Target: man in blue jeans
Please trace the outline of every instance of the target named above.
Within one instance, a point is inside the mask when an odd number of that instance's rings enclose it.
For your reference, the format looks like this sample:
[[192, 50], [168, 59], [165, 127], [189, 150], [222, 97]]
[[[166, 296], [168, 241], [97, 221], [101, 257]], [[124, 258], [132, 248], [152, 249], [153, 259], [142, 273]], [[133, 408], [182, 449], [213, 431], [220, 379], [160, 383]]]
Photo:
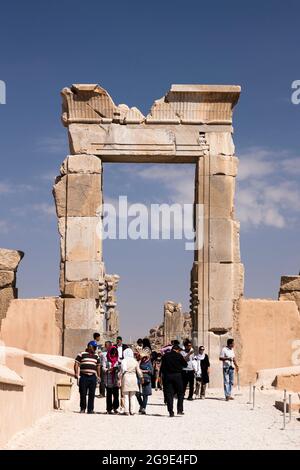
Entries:
[[[75, 360], [74, 370], [76, 378], [78, 379], [80, 374], [79, 384], [80, 400], [80, 413], [85, 413], [87, 407], [88, 414], [94, 413], [94, 403], [96, 387], [97, 383], [97, 379], [100, 380], [100, 358], [96, 352], [97, 346], [97, 341], [90, 341], [87, 346], [86, 350], [78, 354]], [[86, 401], [86, 397], [88, 393], [88, 407]]]
[[222, 349], [221, 354], [219, 359], [223, 362], [223, 372], [224, 388], [226, 402], [227, 401], [235, 399], [231, 395], [234, 382], [234, 370], [238, 371], [238, 366], [235, 359], [234, 346], [234, 339], [227, 339], [227, 345]]

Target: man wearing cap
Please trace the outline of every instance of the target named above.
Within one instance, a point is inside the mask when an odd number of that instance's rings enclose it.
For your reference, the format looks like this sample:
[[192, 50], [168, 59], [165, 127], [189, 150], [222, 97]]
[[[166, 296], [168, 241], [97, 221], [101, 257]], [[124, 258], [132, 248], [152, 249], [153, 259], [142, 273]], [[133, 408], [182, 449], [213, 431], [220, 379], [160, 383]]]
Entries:
[[[96, 352], [97, 346], [97, 341], [90, 341], [87, 346], [87, 348], [85, 351], [78, 354], [75, 360], [74, 370], [76, 378], [79, 379], [80, 405], [80, 413], [85, 413], [87, 407], [88, 414], [94, 413], [94, 403], [96, 387], [97, 383], [97, 379], [100, 380], [100, 358]], [[88, 406], [86, 403], [86, 397], [88, 393]]]

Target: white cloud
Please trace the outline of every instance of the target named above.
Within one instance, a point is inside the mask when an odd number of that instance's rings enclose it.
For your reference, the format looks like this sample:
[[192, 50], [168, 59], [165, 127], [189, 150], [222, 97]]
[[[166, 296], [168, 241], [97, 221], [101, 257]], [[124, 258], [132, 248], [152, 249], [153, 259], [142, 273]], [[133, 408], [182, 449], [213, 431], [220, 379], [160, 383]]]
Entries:
[[27, 184], [14, 184], [10, 182], [0, 182], [0, 194], [14, 194], [16, 193], [33, 191], [35, 189], [33, 185]]
[[7, 194], [12, 192], [12, 186], [10, 184], [2, 182], [0, 182], [0, 194]]
[[56, 215], [56, 212], [54, 202], [53, 204], [43, 203], [36, 203], [38, 204], [34, 204], [31, 206], [33, 210], [43, 215], [52, 216]]
[[[165, 190], [167, 190], [171, 203], [193, 203], [194, 199], [194, 187], [195, 169], [194, 165], [183, 165], [179, 164], [174, 166], [170, 165], [152, 165], [147, 168], [143, 168], [142, 170], [137, 170], [137, 174], [142, 178], [149, 181], [155, 181], [161, 185], [163, 185]], [[155, 191], [157, 191], [157, 186], [155, 186]]]
[[10, 228], [10, 226], [8, 222], [4, 220], [0, 220], [0, 233], [8, 233]]
[[240, 165], [237, 182], [238, 180], [236, 199], [237, 215], [241, 222], [241, 227], [246, 228], [250, 226], [271, 226], [279, 228], [283, 228], [292, 223], [299, 217], [300, 207], [300, 197], [299, 180], [292, 178], [300, 173], [300, 159], [293, 157], [291, 158], [288, 152], [284, 150], [275, 152], [264, 148], [251, 148], [240, 155]]

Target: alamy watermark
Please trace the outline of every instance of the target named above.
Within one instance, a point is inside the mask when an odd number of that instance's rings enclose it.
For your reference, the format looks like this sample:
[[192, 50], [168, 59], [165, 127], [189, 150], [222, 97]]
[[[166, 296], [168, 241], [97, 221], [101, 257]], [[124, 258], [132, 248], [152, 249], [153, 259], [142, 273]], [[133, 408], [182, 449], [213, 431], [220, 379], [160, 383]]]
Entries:
[[292, 104], [297, 105], [299, 105], [300, 103], [300, 80], [294, 80], [291, 85], [292, 90], [295, 90], [292, 92], [291, 99]]
[[0, 104], [6, 104], [6, 83], [4, 81], [0, 80]]
[[153, 204], [147, 205], [140, 203], [129, 204], [127, 196], [121, 195], [115, 203], [104, 203], [101, 209], [102, 215], [102, 223], [98, 223], [97, 230], [98, 238], [114, 240], [124, 240], [128, 239], [133, 240], [185, 240], [185, 250], [200, 250], [203, 246], [203, 230], [204, 214], [203, 205], [185, 204], [174, 203], [172, 204]]

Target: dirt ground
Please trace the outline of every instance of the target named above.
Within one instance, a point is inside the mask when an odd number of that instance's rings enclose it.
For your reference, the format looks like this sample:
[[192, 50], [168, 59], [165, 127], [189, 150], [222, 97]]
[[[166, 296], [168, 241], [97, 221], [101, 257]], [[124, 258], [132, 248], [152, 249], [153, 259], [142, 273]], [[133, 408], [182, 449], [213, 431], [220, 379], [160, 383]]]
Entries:
[[162, 391], [154, 392], [149, 401], [146, 415], [125, 416], [121, 415], [106, 415], [104, 398], [96, 398], [95, 415], [79, 414], [77, 403], [68, 411], [54, 411], [40, 420], [32, 427], [18, 434], [7, 444], [6, 448], [22, 450], [29, 449], [37, 450], [46, 449], [95, 449], [99, 450], [150, 449], [196, 450], [205, 449], [300, 449], [300, 414], [294, 415], [291, 422], [282, 431], [282, 413], [274, 408], [275, 398], [272, 392], [257, 391], [255, 410], [248, 402], [248, 391], [245, 387], [239, 394], [235, 393], [235, 401], [225, 402], [221, 390], [209, 390], [206, 400], [184, 401], [185, 415], [169, 418], [166, 407], [163, 403]]

